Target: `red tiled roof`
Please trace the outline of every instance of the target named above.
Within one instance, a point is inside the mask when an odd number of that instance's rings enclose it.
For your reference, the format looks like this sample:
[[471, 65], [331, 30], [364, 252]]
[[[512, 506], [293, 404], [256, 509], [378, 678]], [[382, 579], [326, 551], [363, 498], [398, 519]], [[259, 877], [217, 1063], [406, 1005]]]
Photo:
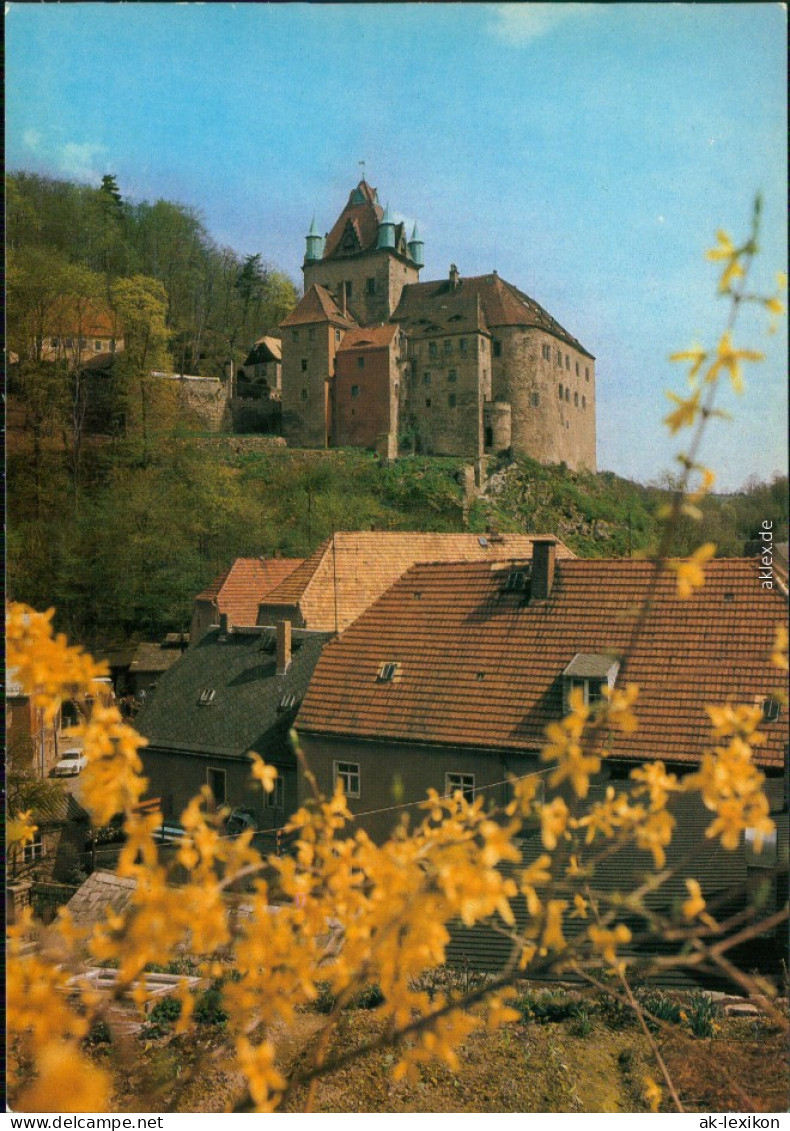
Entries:
[[[494, 561], [518, 556], [526, 560], [531, 559], [534, 536], [511, 534], [488, 536], [462, 533], [396, 532], [337, 532], [332, 539], [328, 539], [281, 585], [267, 595], [264, 606], [298, 606], [307, 628], [342, 631], [415, 563], [483, 560]], [[574, 557], [569, 549], [558, 542], [557, 553], [559, 557]]]
[[314, 284], [310, 288], [287, 318], [280, 323], [280, 327], [286, 327], [327, 321], [341, 326], [352, 327], [356, 326], [356, 322], [350, 317], [343, 314], [328, 291], [324, 287]]
[[433, 318], [442, 322], [442, 306], [449, 301], [458, 301], [462, 298], [478, 297], [487, 326], [491, 329], [501, 326], [526, 326], [541, 328], [587, 356], [594, 357], [544, 309], [533, 299], [495, 274], [461, 278], [455, 291], [447, 279], [404, 286], [398, 306], [392, 316], [392, 321], [414, 322], [421, 317]]
[[[326, 238], [323, 259], [329, 258], [337, 251], [348, 221], [352, 221], [362, 252], [376, 247], [378, 236], [378, 224], [383, 215], [383, 211], [377, 200], [376, 190], [362, 180], [349, 196], [348, 202]], [[353, 204], [353, 198], [360, 191], [364, 197], [364, 202]]]
[[[298, 728], [306, 732], [494, 750], [536, 750], [542, 745], [545, 725], [563, 714], [563, 671], [577, 654], [621, 654], [627, 644], [636, 612], [646, 596], [652, 573], [651, 563], [626, 560], [559, 560], [550, 599], [529, 605], [525, 592], [503, 590], [508, 565], [483, 563], [416, 565], [323, 652], [298, 718]], [[613, 736], [607, 746], [613, 756], [631, 759], [659, 758], [671, 763], [695, 762], [710, 741], [710, 724], [702, 705], [731, 701], [751, 704], [785, 682], [769, 659], [777, 625], [787, 622], [787, 602], [779, 593], [761, 589], [753, 560], [717, 560], [706, 566], [706, 585], [686, 602], [677, 598], [675, 573], [662, 575], [645, 630], [629, 662], [625, 679], [640, 686], [637, 733]], [[766, 744], [756, 747], [756, 761], [767, 768], [783, 766], [788, 716], [783, 708], [779, 721], [765, 724]], [[382, 663], [399, 663], [397, 678], [388, 684], [375, 680]]]
[[279, 585], [302, 564], [302, 559], [279, 559], [239, 558], [205, 590], [197, 596], [196, 601], [216, 604], [220, 612], [228, 615], [230, 624], [238, 626], [255, 626], [257, 617], [258, 605], [265, 596]]
[[389, 345], [398, 330], [398, 326], [394, 324], [382, 324], [384, 325], [370, 326], [351, 330], [345, 335], [341, 344], [338, 348], [338, 352], [350, 349], [359, 349], [367, 347], [374, 348], [384, 348]]

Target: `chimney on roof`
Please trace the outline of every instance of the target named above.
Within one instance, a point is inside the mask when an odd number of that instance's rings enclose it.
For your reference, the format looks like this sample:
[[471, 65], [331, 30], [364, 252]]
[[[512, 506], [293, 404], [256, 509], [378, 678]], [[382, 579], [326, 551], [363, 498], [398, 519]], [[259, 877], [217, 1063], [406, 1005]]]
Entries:
[[556, 543], [555, 539], [538, 539], [533, 541], [532, 548], [531, 601], [545, 600], [550, 596], [553, 586], [555, 569]]
[[289, 620], [281, 620], [276, 623], [276, 674], [283, 675], [290, 669], [292, 657], [292, 645], [291, 638], [292, 626]]
[[449, 276], [450, 289], [453, 291], [457, 290], [460, 282], [460, 277], [457, 266], [453, 263], [450, 267]]
[[341, 309], [341, 313], [345, 318], [347, 315], [347, 296], [346, 294], [347, 284], [344, 280], [340, 285]]
[[227, 635], [229, 628], [228, 615], [225, 611], [224, 613], [220, 613], [219, 619], [220, 631], [222, 635]]

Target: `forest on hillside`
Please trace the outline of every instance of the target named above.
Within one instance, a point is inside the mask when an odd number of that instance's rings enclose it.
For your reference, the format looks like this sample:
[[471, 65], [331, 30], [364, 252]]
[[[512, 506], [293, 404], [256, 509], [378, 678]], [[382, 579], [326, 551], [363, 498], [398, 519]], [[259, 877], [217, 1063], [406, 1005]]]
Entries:
[[123, 316], [125, 295], [118, 282], [134, 280], [138, 289], [161, 307], [158, 311], [166, 329], [166, 352], [175, 372], [224, 377], [229, 360], [242, 361], [253, 342], [264, 333], [273, 332], [298, 299], [293, 280], [267, 263], [262, 253], [245, 256], [214, 242], [197, 210], [168, 200], [134, 203], [124, 198], [113, 175], [104, 175], [101, 185], [94, 187], [23, 172], [13, 172], [6, 179], [6, 222], [9, 349], [22, 359], [36, 360], [36, 341], [42, 336], [49, 306], [55, 297], [72, 296], [75, 302], [89, 298], [103, 301]]
[[[223, 377], [228, 359], [242, 360], [252, 340], [275, 328], [298, 298], [292, 282], [257, 255], [244, 257], [216, 244], [195, 212], [173, 202], [133, 203], [124, 199], [112, 175], [92, 187], [14, 172], [7, 181], [8, 274], [7, 305], [8, 348], [17, 358], [8, 386], [8, 595], [39, 608], [57, 607], [56, 627], [95, 650], [132, 638], [153, 640], [188, 627], [193, 597], [238, 556], [305, 556], [336, 529], [487, 530], [554, 533], [582, 556], [618, 556], [650, 552], [657, 540], [658, 514], [672, 483], [642, 486], [605, 471], [596, 475], [540, 465], [521, 456], [491, 467], [490, 487], [477, 501], [464, 500], [460, 459], [407, 457], [388, 467], [363, 450], [291, 451], [261, 437], [203, 436], [150, 371], [161, 369]], [[88, 426], [88, 386], [75, 359], [43, 360], [41, 344], [51, 304], [65, 295], [77, 311], [94, 301], [108, 304], [123, 324], [125, 349], [116, 356], [107, 385], [110, 427], [99, 433]], [[714, 541], [720, 555], [739, 555], [765, 519], [774, 522], [776, 542], [787, 540], [788, 504], [787, 477], [754, 483], [734, 496], [705, 498], [700, 521], [683, 518], [673, 552], [687, 555], [703, 541]]]

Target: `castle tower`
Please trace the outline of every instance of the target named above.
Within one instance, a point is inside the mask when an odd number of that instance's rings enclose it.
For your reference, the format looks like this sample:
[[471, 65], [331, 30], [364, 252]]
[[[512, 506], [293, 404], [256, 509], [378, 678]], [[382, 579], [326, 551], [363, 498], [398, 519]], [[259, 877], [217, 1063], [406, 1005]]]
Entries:
[[424, 243], [419, 234], [417, 225], [415, 221], [411, 238], [408, 244], [409, 252], [415, 264], [421, 269], [424, 265]]
[[[377, 191], [363, 179], [351, 192], [345, 207], [324, 240], [313, 223], [310, 229], [303, 268], [305, 294], [314, 284], [322, 287], [331, 294], [340, 309], [347, 311], [361, 326], [387, 322], [399, 301], [404, 286], [418, 282], [423, 256], [423, 243], [413, 232], [412, 241], [408, 242], [404, 224], [394, 221], [389, 209], [383, 210], [378, 200]], [[419, 256], [419, 261], [414, 257], [412, 243]]]

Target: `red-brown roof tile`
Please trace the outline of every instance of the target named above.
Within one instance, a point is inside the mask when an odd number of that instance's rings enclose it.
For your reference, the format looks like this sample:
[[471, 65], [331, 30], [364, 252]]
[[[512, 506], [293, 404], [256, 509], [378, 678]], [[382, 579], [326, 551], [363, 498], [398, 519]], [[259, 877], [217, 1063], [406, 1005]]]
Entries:
[[394, 324], [383, 324], [350, 330], [346, 333], [341, 344], [338, 348], [338, 353], [346, 350], [367, 348], [384, 348], [388, 346], [398, 331], [398, 326]]
[[[326, 238], [323, 259], [331, 258], [338, 249], [348, 221], [352, 223], [360, 246], [358, 250], [365, 251], [376, 247], [378, 236], [378, 225], [384, 213], [378, 202], [376, 191], [363, 180], [350, 194], [348, 201]], [[353, 203], [355, 197], [360, 191], [365, 200], [359, 203]]]
[[355, 327], [356, 323], [351, 317], [343, 314], [328, 291], [324, 287], [313, 284], [294, 309], [280, 324], [281, 328], [307, 324], [327, 322], [343, 327]]
[[[535, 751], [542, 745], [545, 726], [563, 714], [563, 671], [578, 653], [621, 655], [628, 643], [635, 616], [647, 593], [653, 570], [651, 563], [626, 560], [559, 560], [550, 599], [530, 604], [527, 593], [504, 589], [508, 565], [481, 563], [415, 565], [324, 651], [298, 718], [298, 728], [306, 732], [505, 751]], [[672, 763], [696, 762], [710, 741], [710, 723], [702, 705], [731, 701], [751, 704], [785, 683], [769, 659], [777, 625], [787, 622], [787, 601], [781, 594], [760, 588], [754, 561], [718, 559], [707, 566], [705, 587], [686, 601], [678, 599], [674, 572], [663, 574], [642, 635], [629, 662], [625, 680], [639, 684], [639, 729], [634, 735], [613, 735], [607, 747], [614, 757], [629, 759], [659, 758]], [[783, 767], [787, 737], [787, 712], [783, 709], [779, 721], [765, 724], [766, 744], [756, 748], [756, 761], [764, 767]], [[376, 674], [386, 661], [401, 664], [396, 681], [377, 683]]]
[[[298, 607], [306, 627], [330, 631], [342, 631], [366, 609], [416, 562], [496, 561], [517, 556], [529, 561], [532, 554], [532, 543], [538, 536], [511, 534], [492, 536], [462, 533], [398, 532], [338, 532], [319, 546], [286, 581], [268, 594], [259, 615], [259, 624], [267, 623], [265, 609], [286, 606]], [[573, 557], [572, 552], [559, 542], [557, 548], [558, 557]]]
[[403, 290], [399, 304], [392, 316], [392, 321], [413, 323], [421, 317], [431, 318], [436, 310], [436, 318], [441, 321], [442, 304], [474, 296], [478, 298], [488, 328], [492, 330], [500, 326], [525, 326], [539, 328], [566, 342], [580, 352], [592, 358], [588, 350], [532, 298], [501, 278], [495, 273], [474, 277], [462, 277], [454, 291], [448, 279], [407, 285]]
[[302, 559], [284, 559], [239, 558], [205, 590], [195, 600], [199, 602], [210, 602], [218, 607], [219, 612], [227, 615], [230, 624], [238, 626], [252, 626], [256, 624], [258, 606], [265, 596], [289, 577], [302, 563]]

